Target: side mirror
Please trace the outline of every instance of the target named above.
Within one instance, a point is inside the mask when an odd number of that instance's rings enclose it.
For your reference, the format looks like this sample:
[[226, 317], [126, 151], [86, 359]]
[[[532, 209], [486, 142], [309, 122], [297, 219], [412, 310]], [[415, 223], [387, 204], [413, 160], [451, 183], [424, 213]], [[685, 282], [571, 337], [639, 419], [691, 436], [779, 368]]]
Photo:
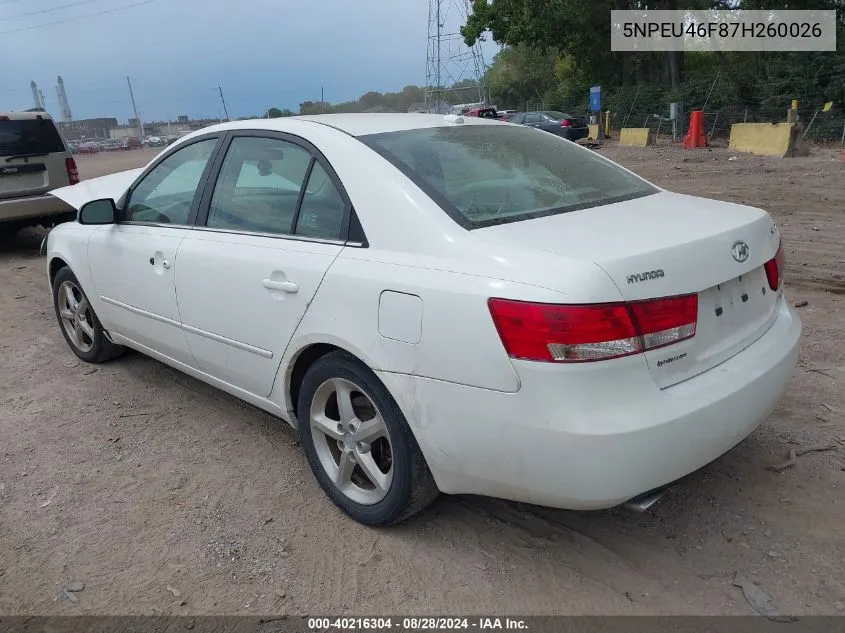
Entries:
[[114, 200], [110, 199], [99, 199], [87, 203], [82, 206], [79, 212], [79, 223], [85, 225], [103, 225], [116, 223], [117, 217], [117, 210]]

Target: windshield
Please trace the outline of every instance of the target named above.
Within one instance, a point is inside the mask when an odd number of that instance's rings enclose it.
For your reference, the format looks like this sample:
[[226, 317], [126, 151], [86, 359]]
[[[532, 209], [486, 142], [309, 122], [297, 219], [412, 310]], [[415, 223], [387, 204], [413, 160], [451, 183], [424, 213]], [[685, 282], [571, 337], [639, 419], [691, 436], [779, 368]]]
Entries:
[[542, 113], [550, 117], [555, 120], [561, 120], [566, 119], [571, 117], [567, 114], [556, 111], [546, 111]]
[[17, 155], [39, 155], [65, 151], [63, 142], [52, 120], [48, 119], [29, 119], [19, 120], [1, 119], [0, 124], [0, 156], [7, 157]]
[[360, 136], [360, 140], [387, 159], [412, 180], [462, 226], [471, 229], [569, 212], [631, 199], [657, 193], [656, 187], [592, 152], [549, 133], [516, 125], [495, 125], [474, 125], [429, 128]]

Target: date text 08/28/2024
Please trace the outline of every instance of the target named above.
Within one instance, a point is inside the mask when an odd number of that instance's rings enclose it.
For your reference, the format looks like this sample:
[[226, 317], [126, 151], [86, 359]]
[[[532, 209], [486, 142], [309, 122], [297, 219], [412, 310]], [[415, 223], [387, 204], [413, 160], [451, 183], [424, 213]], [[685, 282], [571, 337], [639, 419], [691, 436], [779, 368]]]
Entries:
[[399, 618], [387, 617], [340, 617], [336, 618], [326, 617], [316, 617], [308, 618], [307, 625], [309, 630], [314, 631], [342, 630], [349, 631], [387, 631], [391, 630], [410, 631], [476, 630], [518, 630], [527, 631], [528, 627], [526, 621], [518, 618], [486, 617], [424, 617], [416, 616]]

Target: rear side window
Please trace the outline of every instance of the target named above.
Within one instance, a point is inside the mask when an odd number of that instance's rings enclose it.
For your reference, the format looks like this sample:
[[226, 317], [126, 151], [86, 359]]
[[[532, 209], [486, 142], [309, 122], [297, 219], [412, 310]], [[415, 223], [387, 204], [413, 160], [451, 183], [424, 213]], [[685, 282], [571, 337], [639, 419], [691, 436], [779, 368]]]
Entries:
[[258, 137], [236, 137], [232, 142], [224, 160], [214, 191], [206, 226], [213, 228], [273, 234], [291, 235], [302, 186], [311, 160], [311, 154], [297, 145], [279, 139]]
[[549, 133], [520, 126], [503, 125], [473, 125], [427, 128], [363, 136], [359, 139], [391, 162], [423, 190], [463, 227], [471, 229], [569, 212], [623, 201], [656, 193], [658, 189], [651, 184], [592, 152]]
[[17, 155], [40, 155], [66, 151], [64, 145], [52, 119], [45, 119], [5, 120], [0, 119], [0, 156], [7, 157]]
[[341, 229], [346, 205], [329, 176], [321, 164], [315, 161], [306, 187], [303, 196], [296, 227], [296, 234], [305, 237], [332, 240], [340, 239]]

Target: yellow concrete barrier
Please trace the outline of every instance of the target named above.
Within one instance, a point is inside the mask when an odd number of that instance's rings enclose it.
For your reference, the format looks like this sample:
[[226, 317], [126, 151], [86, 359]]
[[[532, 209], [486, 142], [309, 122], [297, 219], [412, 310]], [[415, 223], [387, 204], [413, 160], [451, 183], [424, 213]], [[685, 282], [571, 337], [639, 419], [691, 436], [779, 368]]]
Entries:
[[803, 127], [797, 123], [744, 123], [731, 125], [729, 147], [733, 150], [767, 156], [789, 157], [801, 155], [805, 153], [802, 143], [802, 137]]
[[599, 124], [588, 124], [588, 138], [595, 140], [598, 138], [599, 128]]
[[635, 146], [642, 147], [654, 145], [655, 141], [655, 133], [653, 129], [649, 128], [622, 128], [620, 132], [620, 145], [625, 146]]

